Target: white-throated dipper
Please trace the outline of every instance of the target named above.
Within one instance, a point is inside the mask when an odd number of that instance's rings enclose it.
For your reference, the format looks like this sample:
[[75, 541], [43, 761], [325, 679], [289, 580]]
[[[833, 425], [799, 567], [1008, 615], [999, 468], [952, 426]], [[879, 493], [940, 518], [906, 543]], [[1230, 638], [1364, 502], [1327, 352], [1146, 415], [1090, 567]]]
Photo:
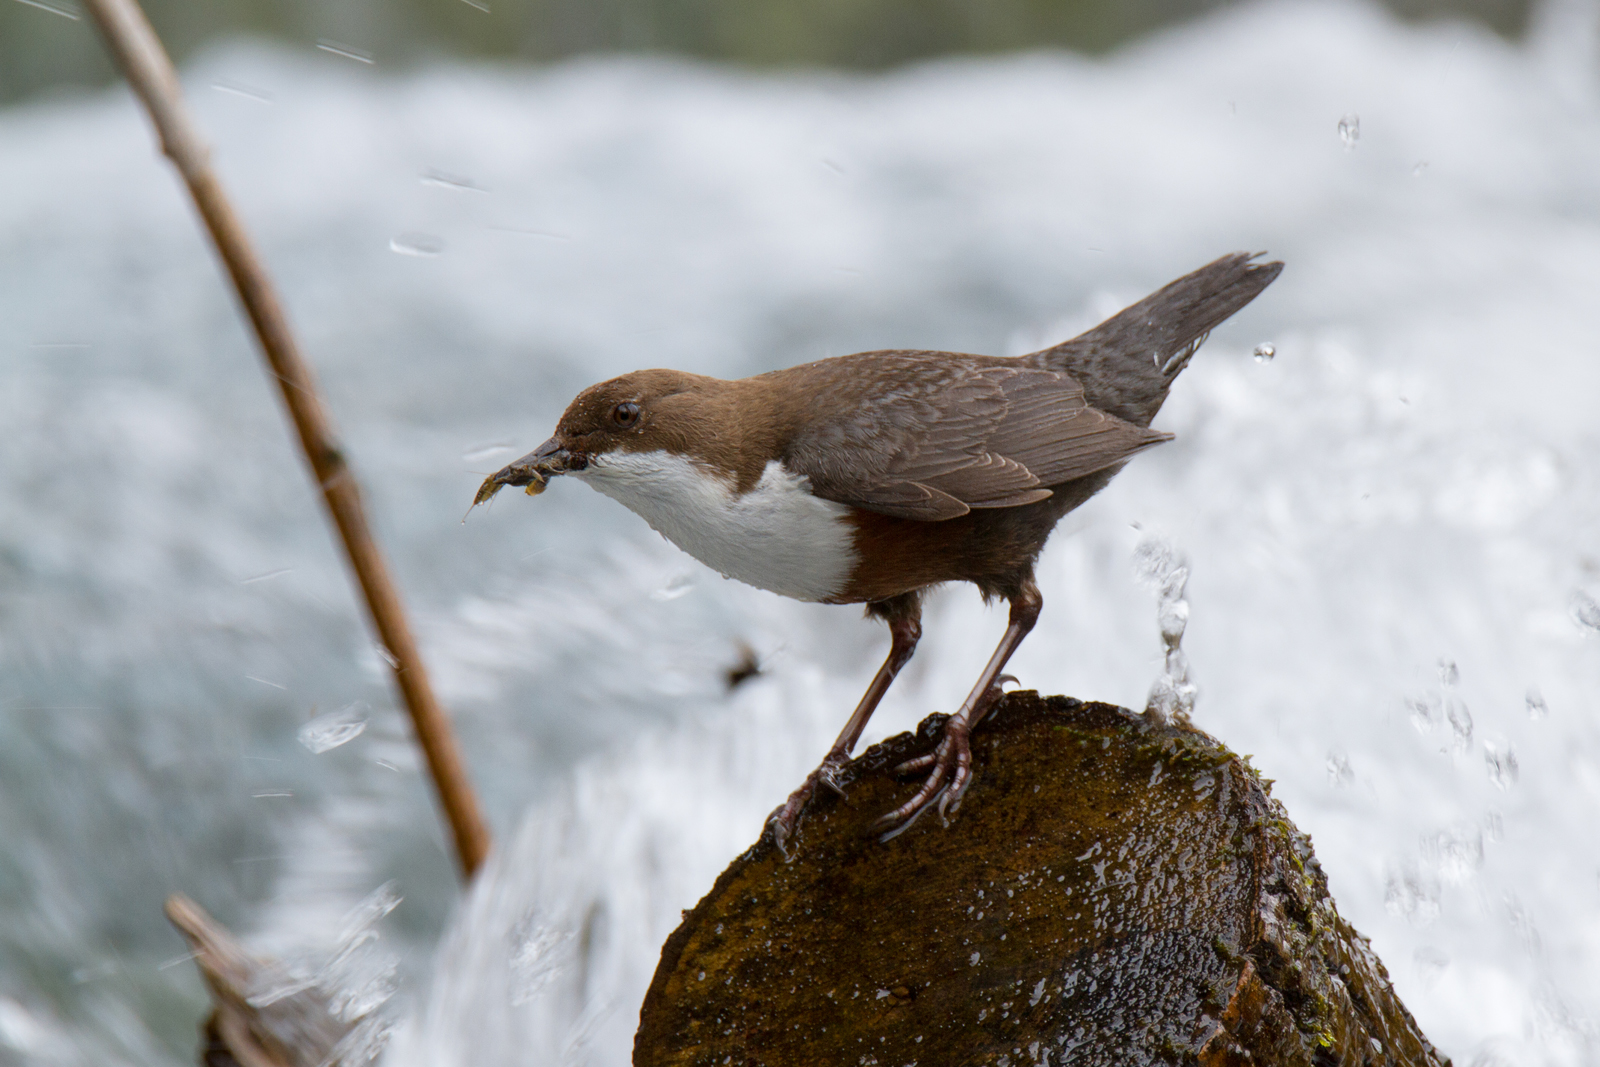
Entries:
[[871, 714], [920, 639], [921, 600], [930, 586], [968, 580], [988, 599], [1002, 596], [1010, 605], [1009, 624], [993, 655], [931, 754], [901, 769], [929, 771], [914, 797], [879, 820], [882, 827], [902, 827], [938, 797], [941, 812], [958, 803], [971, 777], [970, 732], [998, 698], [1005, 664], [1037, 620], [1043, 602], [1034, 579], [1034, 563], [1059, 519], [1104, 487], [1129, 457], [1172, 437], [1148, 428], [1173, 382], [1212, 329], [1255, 298], [1283, 267], [1240, 253], [1223, 257], [1163, 288], [1072, 340], [1029, 355], [1007, 358], [933, 351], [874, 350], [731, 381], [664, 369], [637, 371], [587, 388], [569, 405], [550, 440], [484, 481], [475, 504], [509, 484], [540, 493], [551, 476], [570, 473], [627, 506], [675, 544], [722, 574], [796, 599], [836, 604], [859, 603], [890, 626], [891, 651], [823, 762], [769, 819], [780, 848], [793, 833], [818, 782], [832, 788]]

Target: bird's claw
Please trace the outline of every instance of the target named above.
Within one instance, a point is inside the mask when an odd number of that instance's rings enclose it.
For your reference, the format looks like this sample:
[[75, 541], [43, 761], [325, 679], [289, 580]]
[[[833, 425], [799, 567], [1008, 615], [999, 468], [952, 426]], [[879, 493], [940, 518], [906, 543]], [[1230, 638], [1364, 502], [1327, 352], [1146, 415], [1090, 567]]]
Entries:
[[963, 711], [945, 720], [941, 740], [934, 751], [900, 763], [893, 771], [898, 776], [928, 770], [928, 775], [919, 791], [906, 803], [873, 823], [874, 831], [889, 831], [889, 837], [901, 832], [935, 800], [942, 820], [959, 809], [963, 796], [972, 779], [971, 731], [1004, 696], [1003, 682], [1019, 682], [1013, 675], [1002, 674], [985, 691], [970, 715]]
[[971, 780], [972, 758], [970, 744], [971, 724], [959, 714], [947, 721], [942, 739], [934, 752], [903, 763], [896, 768], [896, 774], [931, 768], [922, 785], [914, 796], [904, 804], [876, 820], [872, 827], [876, 831], [896, 831], [903, 828], [937, 798], [941, 818], [958, 809], [962, 798]]
[[788, 845], [798, 829], [806, 809], [820, 784], [841, 798], [845, 796], [841, 772], [848, 762], [848, 754], [831, 751], [824, 760], [767, 820], [775, 845], [786, 858], [790, 855]]

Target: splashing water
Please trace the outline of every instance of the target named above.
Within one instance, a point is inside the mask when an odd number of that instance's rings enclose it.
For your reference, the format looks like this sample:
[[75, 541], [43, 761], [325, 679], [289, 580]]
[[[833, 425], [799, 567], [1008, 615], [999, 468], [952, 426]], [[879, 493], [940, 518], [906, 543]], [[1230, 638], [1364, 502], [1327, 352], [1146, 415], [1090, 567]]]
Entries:
[[321, 754], [347, 744], [363, 733], [368, 726], [367, 705], [363, 702], [355, 702], [339, 710], [322, 715], [307, 723], [298, 730], [296, 737], [300, 744], [314, 754]]
[[429, 258], [441, 255], [446, 247], [443, 240], [431, 234], [407, 232], [399, 234], [389, 241], [390, 250], [400, 255], [424, 258]]
[[1489, 779], [1499, 789], [1508, 790], [1516, 783], [1520, 774], [1520, 767], [1514, 750], [1508, 742], [1494, 742], [1486, 741], [1484, 745], [1484, 756]]
[[1455, 750], [1459, 752], [1469, 751], [1472, 744], [1473, 720], [1468, 708], [1458, 695], [1459, 669], [1454, 661], [1441, 661], [1439, 670], [1440, 684], [1438, 699], [1445, 718], [1452, 730]]
[[[460, 903], [415, 751], [236, 313], [140, 120], [119, 92], [0, 111], [0, 317], [12, 347], [0, 363], [0, 826], [0, 1053], [47, 1065], [192, 1063], [203, 994], [159, 908], [174, 887], [285, 957], [336, 944], [353, 904], [392, 878], [407, 899], [382, 925], [399, 958], [388, 1063], [627, 1063], [637, 1008], [665, 936], [824, 751], [881, 659], [887, 638], [848, 609], [783, 602], [700, 570], [613, 503], [567, 482], [460, 517], [489, 460], [460, 458], [491, 441], [528, 451], [582, 386], [645, 365], [732, 377], [887, 344], [1017, 354], [1059, 341], [1222, 251], [1265, 248], [1289, 261], [1283, 277], [1199, 352], [1154, 424], [1175, 433], [1064, 522], [1038, 565], [1045, 614], [1010, 666], [1028, 687], [1142, 707], [1151, 679], [1150, 600], [1126, 565], [1144, 530], [1162, 530], [1194, 563], [1179, 598], [1206, 605], [1179, 628], [1196, 722], [1254, 760], [1315, 844], [1342, 913], [1369, 937], [1423, 1028], [1452, 1057], [1571, 1067], [1597, 1061], [1600, 806], [1589, 802], [1600, 754], [1600, 649], [1574, 590], [1595, 597], [1600, 463], [1593, 408], [1600, 267], [1581, 242], [1595, 226], [1600, 120], [1591, 63], [1552, 5], [1523, 46], [1450, 25], [1402, 26], [1366, 5], [1248, 5], [1090, 62], [1062, 54], [964, 59], [875, 76], [755, 75], [660, 60], [590, 59], [529, 70], [443, 66], [400, 77], [317, 53], [239, 46], [214, 52], [190, 71], [194, 105], [317, 363], [498, 833], [495, 861]], [[1004, 625], [969, 588], [930, 598], [922, 646], [872, 722], [871, 742], [961, 698]], [[365, 731], [318, 757], [296, 741], [313, 708], [370, 704]], [[1329, 155], [1329, 101], [1358, 101], [1372, 125], [1358, 153]], [[397, 233], [435, 234], [450, 254], [418, 259], [386, 247]], [[748, 646], [764, 671], [728, 693], [725, 673]], [[561, 940], [515, 965], [532, 917]], [[416, 177], [467, 174], [484, 192], [453, 192]], [[207, 89], [215, 81], [259, 87], [274, 105]], [[695, 595], [653, 600], [691, 567]], [[1277, 346], [1270, 374], [1250, 359], [1264, 336]], [[1345, 754], [1355, 779], [1328, 772], [1329, 753]]]
[[292, 997], [309, 997], [309, 1003], [299, 1010], [321, 1017], [324, 1011], [350, 1027], [326, 1035], [330, 1041], [342, 1031], [327, 1062], [362, 1067], [380, 1056], [394, 1026], [382, 1009], [395, 992], [396, 958], [378, 948], [378, 923], [401, 903], [392, 883], [386, 883], [356, 905], [344, 918], [344, 925], [327, 955], [302, 953], [284, 962], [266, 958], [252, 977], [253, 988], [244, 997], [252, 1008], [268, 1009]]
[[320, 50], [366, 65], [371, 65], [375, 62], [373, 55], [367, 51], [329, 39], [324, 38], [318, 40], [316, 47]]
[[1531, 720], [1538, 721], [1547, 717], [1549, 713], [1549, 708], [1543, 696], [1536, 690], [1530, 690], [1524, 698], [1528, 716]]
[[1572, 600], [1572, 616], [1582, 626], [1591, 631], [1600, 633], [1600, 603], [1581, 590], [1574, 593]]
[[1188, 623], [1189, 607], [1185, 594], [1189, 571], [1187, 563], [1167, 542], [1151, 538], [1141, 543], [1135, 551], [1135, 567], [1141, 582], [1157, 591], [1157, 625], [1165, 648], [1162, 673], [1153, 685], [1146, 703], [1146, 713], [1162, 723], [1170, 720], [1189, 721], [1198, 689], [1190, 682], [1188, 661], [1180, 645]]
[[1353, 151], [1359, 141], [1361, 132], [1360, 119], [1358, 115], [1352, 113], [1341, 117], [1337, 125], [1337, 132], [1342, 143], [1347, 151]]

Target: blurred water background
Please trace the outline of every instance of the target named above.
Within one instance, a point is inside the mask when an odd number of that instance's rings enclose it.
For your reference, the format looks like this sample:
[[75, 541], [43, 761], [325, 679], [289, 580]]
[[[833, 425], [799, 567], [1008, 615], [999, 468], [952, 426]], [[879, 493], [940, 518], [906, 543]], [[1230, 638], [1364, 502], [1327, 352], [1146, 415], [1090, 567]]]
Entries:
[[[1238, 0], [852, 0], [343, 0], [215, 0], [200, 6], [183, 0], [150, 0], [143, 4], [167, 46], [181, 59], [228, 34], [267, 34], [308, 47], [330, 43], [393, 67], [415, 66], [446, 55], [545, 60], [598, 52], [669, 53], [756, 67], [814, 65], [876, 69], [936, 55], [1052, 47], [1099, 53], [1172, 22], [1231, 5]], [[83, 15], [80, 0], [22, 0], [0, 6], [0, 102], [62, 85], [107, 84], [114, 74], [95, 38], [70, 26]], [[1383, 0], [1389, 10], [1405, 18], [1469, 17], [1510, 37], [1528, 29], [1532, 0]]]
[[[142, 118], [122, 89], [49, 94], [0, 112], [0, 1064], [189, 1064], [205, 997], [159, 902], [182, 889], [264, 950], [309, 959], [330, 950], [359, 902], [398, 897], [363, 980], [393, 990], [391, 1063], [626, 1063], [638, 1005], [663, 938], [826, 748], [888, 644], [854, 609], [799, 605], [717, 578], [597, 493], [559, 482], [536, 502], [510, 493], [459, 521], [481, 476], [543, 440], [566, 401], [586, 383], [645, 365], [738, 376], [831, 354], [895, 345], [1016, 354], [1062, 338], [1223, 251], [1266, 249], [1290, 264], [1279, 282], [1210, 341], [1156, 423], [1179, 434], [1063, 523], [1040, 568], [1046, 614], [1014, 664], [1027, 687], [1141, 707], [1162, 662], [1153, 593], [1136, 580], [1135, 550], [1155, 538], [1187, 557], [1197, 723], [1254, 759], [1316, 845], [1342, 912], [1369, 936], [1424, 1030], [1461, 1064], [1600, 1064], [1600, 299], [1600, 63], [1594, 2], [1550, 0], [1511, 38], [1470, 20], [1407, 23], [1380, 7], [1334, 2], [1234, 6], [1091, 57], [1062, 51], [937, 59], [879, 73], [713, 66], [659, 55], [588, 56], [531, 68], [439, 57], [404, 68], [315, 47], [235, 40], [191, 55], [185, 78], [220, 169], [272, 266], [323, 379], [493, 819], [501, 850], [469, 899], [461, 897], [406, 730], [233, 301]], [[933, 599], [921, 652], [877, 715], [868, 742], [959, 701], [1004, 624], [966, 588]], [[5, 4], [7, 28], [25, 15], [89, 31], [49, 11]], [[730, 691], [725, 674], [750, 653], [763, 673]]]

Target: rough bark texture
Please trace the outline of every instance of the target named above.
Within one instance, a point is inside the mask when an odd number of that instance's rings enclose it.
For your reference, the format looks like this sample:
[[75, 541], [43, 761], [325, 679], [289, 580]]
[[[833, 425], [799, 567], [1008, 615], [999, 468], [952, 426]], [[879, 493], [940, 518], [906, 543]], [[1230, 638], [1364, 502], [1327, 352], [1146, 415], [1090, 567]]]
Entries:
[[1422, 1036], [1366, 942], [1337, 914], [1309, 844], [1249, 765], [1203, 733], [1181, 725], [1155, 725], [1122, 708], [1012, 693], [973, 737], [976, 780], [947, 829], [932, 813], [892, 840], [879, 841], [866, 827], [914, 787], [893, 777], [893, 766], [932, 747], [942, 716], [872, 749], [850, 766], [847, 802], [826, 794], [809, 811], [789, 862], [765, 838], [733, 863], [668, 941], [643, 1007], [634, 1056], [635, 1065], [975, 1065], [1068, 1064], [1442, 1065], [1448, 1062]]

